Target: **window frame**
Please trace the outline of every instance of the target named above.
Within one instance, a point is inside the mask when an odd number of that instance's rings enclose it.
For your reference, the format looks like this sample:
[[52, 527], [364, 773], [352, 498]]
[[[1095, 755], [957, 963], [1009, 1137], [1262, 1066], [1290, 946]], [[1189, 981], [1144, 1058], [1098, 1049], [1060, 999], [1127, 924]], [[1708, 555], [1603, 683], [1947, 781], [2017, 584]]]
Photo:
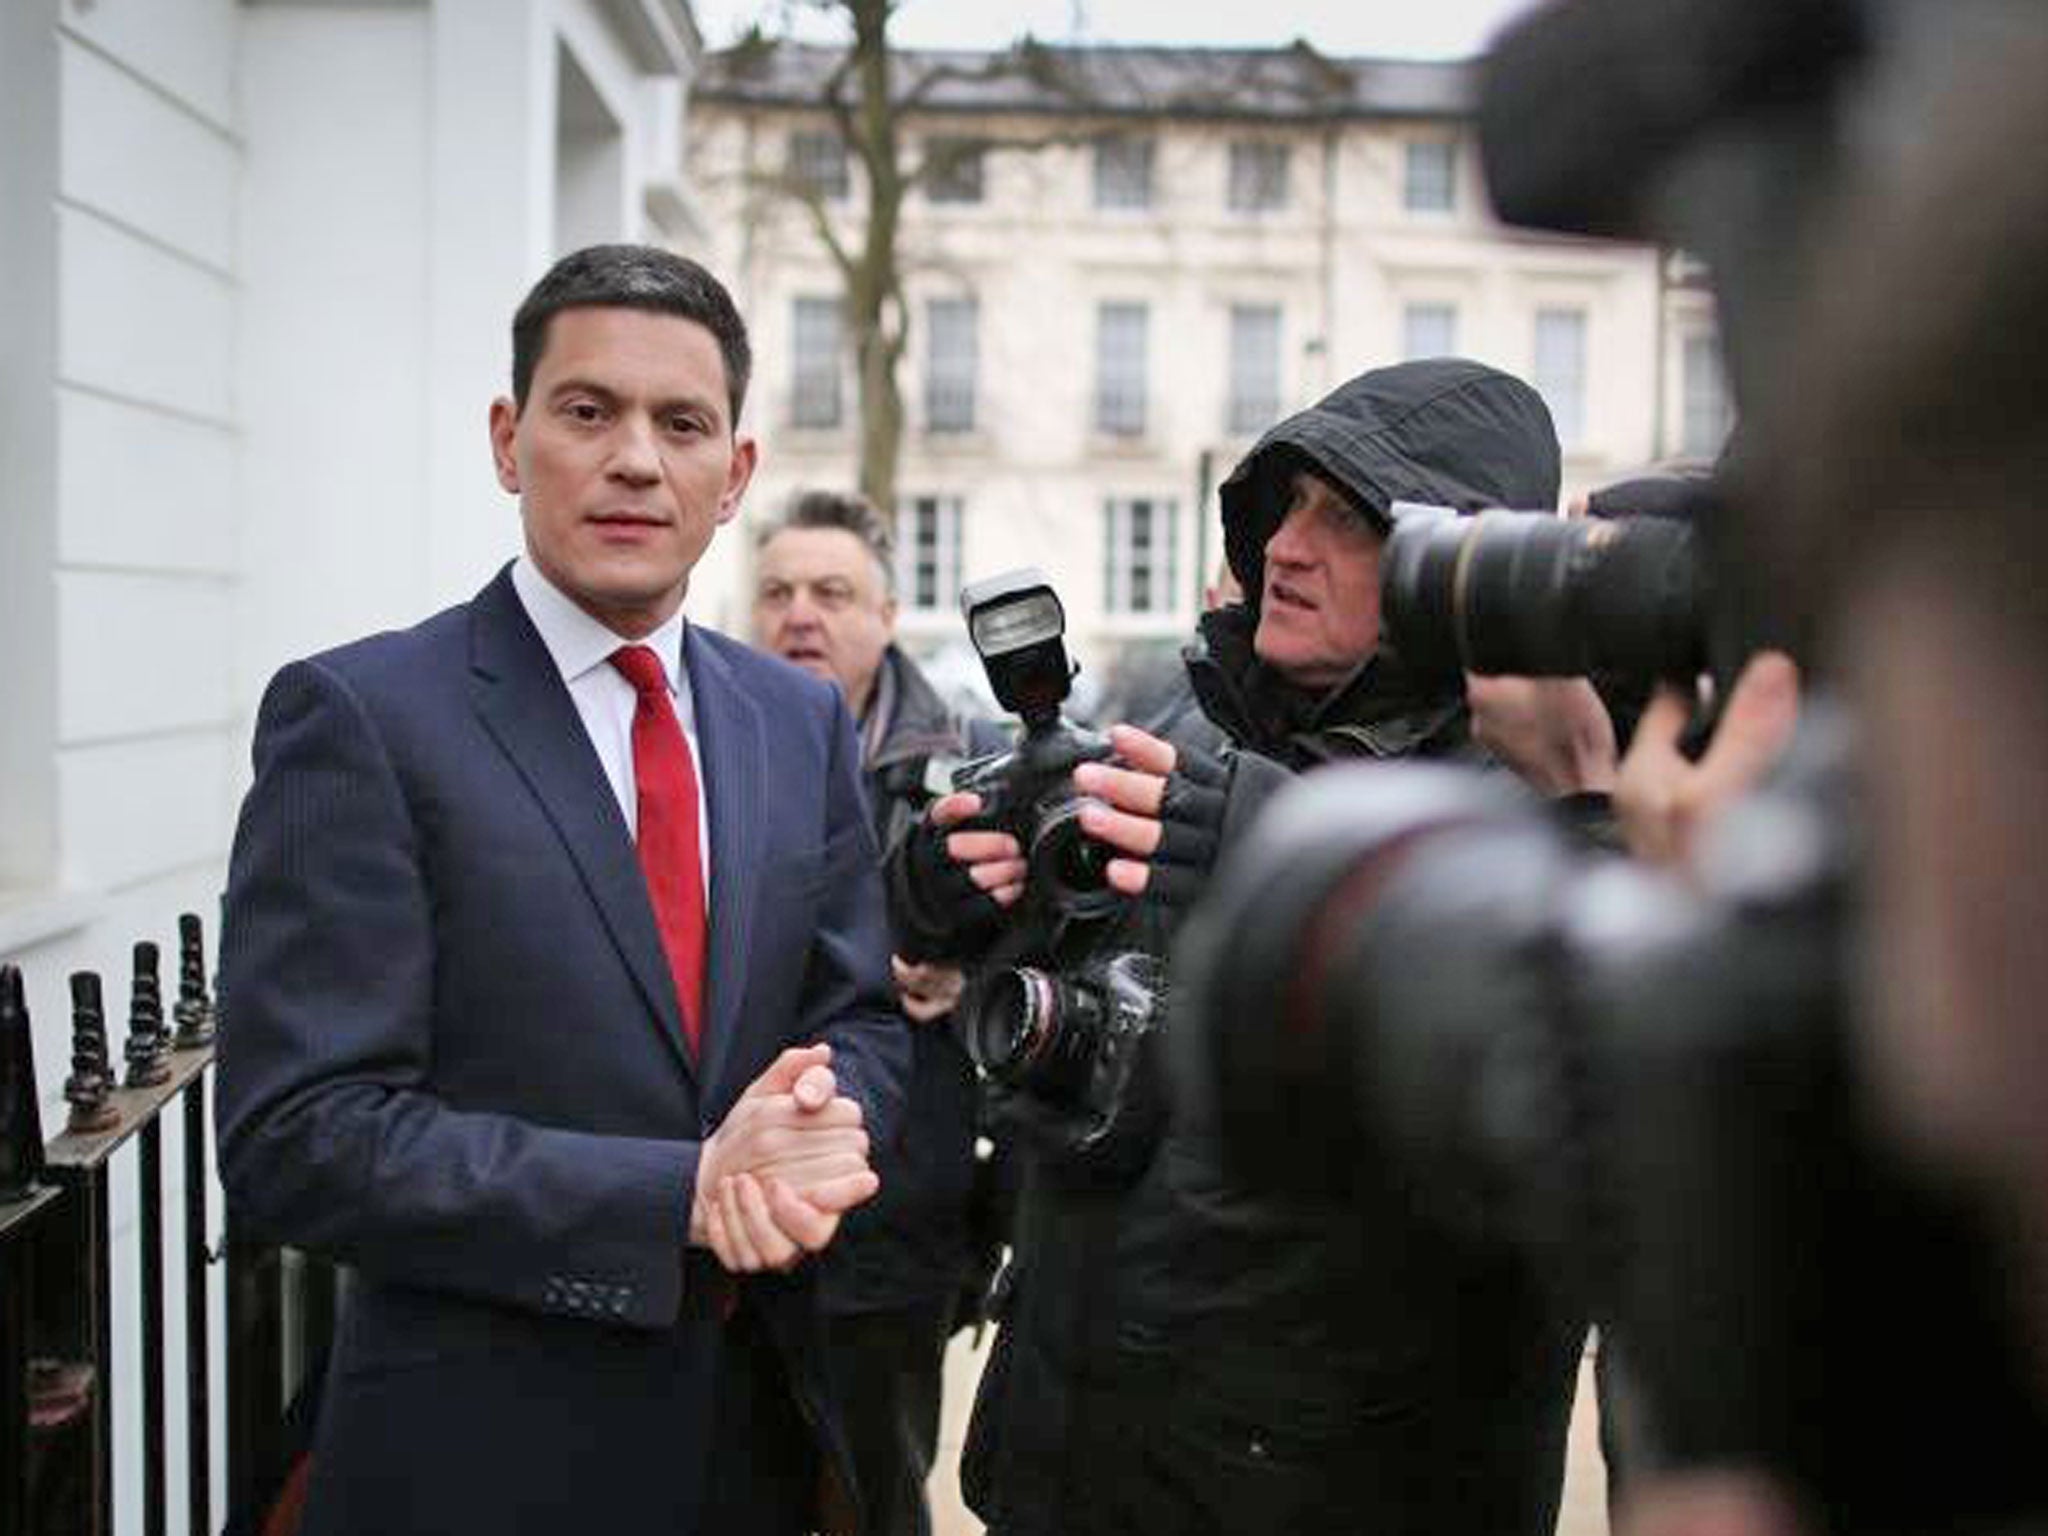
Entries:
[[[1439, 216], [1454, 214], [1458, 209], [1459, 142], [1451, 135], [1415, 135], [1403, 139], [1402, 206], [1409, 213]], [[1430, 169], [1427, 175], [1420, 174], [1419, 157], [1442, 155], [1442, 167]], [[1440, 201], [1436, 189], [1441, 184]]]
[[[794, 127], [789, 132], [785, 148], [784, 174], [787, 179], [827, 202], [839, 204], [851, 196], [851, 154], [845, 140], [836, 130]], [[821, 149], [829, 151], [828, 156], [810, 153]]]
[[[1119, 621], [1176, 620], [1183, 614], [1180, 587], [1180, 519], [1177, 499], [1167, 494], [1111, 495], [1103, 498], [1103, 613]], [[1136, 600], [1141, 576], [1147, 601], [1141, 606]], [[1141, 525], [1145, 559], [1142, 572], [1139, 567]], [[1132, 519], [1141, 507], [1146, 513], [1142, 525]]]
[[[1456, 356], [1459, 315], [1459, 306], [1453, 301], [1424, 299], [1405, 302], [1402, 309], [1401, 353], [1403, 360], [1411, 361], [1426, 358]], [[1441, 316], [1446, 344], [1441, 350], [1419, 349], [1416, 344], [1417, 322], [1426, 317], [1433, 320]]]
[[[979, 304], [974, 295], [929, 297], [925, 305], [926, 346], [924, 355], [923, 390], [924, 427], [927, 432], [944, 435], [966, 434], [978, 430]], [[941, 359], [940, 346], [942, 334], [954, 334], [964, 337], [963, 358]], [[951, 333], [943, 332], [938, 317], [941, 311], [965, 313], [964, 330]], [[964, 408], [956, 408], [957, 401], [964, 401]]]
[[1284, 142], [1268, 139], [1235, 139], [1229, 143], [1225, 203], [1230, 212], [1252, 215], [1284, 211], [1290, 202], [1290, 146]]
[[[1092, 203], [1097, 211], [1127, 213], [1150, 211], [1157, 204], [1157, 138], [1148, 134], [1112, 133], [1097, 136], [1093, 142], [1092, 169]], [[1121, 168], [1117, 165], [1118, 156], [1131, 157]]]
[[[846, 342], [843, 309], [840, 299], [809, 295], [795, 295], [791, 302], [790, 379], [788, 417], [791, 428], [809, 431], [833, 431], [845, 425], [845, 372]], [[817, 338], [815, 324], [807, 325], [806, 316], [815, 319], [829, 313], [832, 322], [829, 367], [819, 349], [806, 347], [806, 337]]]
[[[1097, 435], [1122, 439], [1141, 439], [1147, 434], [1149, 421], [1150, 305], [1142, 301], [1106, 300], [1097, 303], [1092, 423]], [[1112, 355], [1112, 336], [1117, 332], [1111, 321], [1132, 322], [1125, 334], [1135, 337], [1135, 361]]]
[[[986, 138], [973, 135], [936, 135], [926, 139], [924, 146], [925, 165], [935, 167], [935, 155], [960, 153], [961, 157], [946, 171], [940, 172], [935, 168], [926, 175], [923, 186], [926, 203], [939, 206], [978, 206], [986, 203], [986, 166], [989, 144]], [[957, 183], [952, 178], [965, 176]], [[971, 168], [971, 175], [964, 174]]]
[[[958, 493], [926, 492], [906, 495], [899, 499], [892, 566], [899, 609], [908, 614], [930, 615], [951, 612], [956, 604], [964, 563], [964, 496]], [[922, 600], [921, 567], [927, 550], [930, 557], [929, 601]], [[929, 539], [922, 514], [930, 513]]]
[[[1278, 420], [1280, 413], [1284, 343], [1284, 311], [1279, 303], [1232, 303], [1229, 313], [1229, 348], [1226, 374], [1225, 431], [1234, 436], [1255, 436]], [[1253, 320], [1270, 321], [1270, 355], [1263, 362], [1265, 377], [1258, 382], [1263, 394], [1246, 390], [1248, 327]]]
[[[1691, 458], [1712, 459], [1721, 454], [1733, 425], [1733, 404], [1727, 380], [1719, 338], [1710, 331], [1692, 331], [1682, 339], [1680, 361], [1680, 421], [1679, 452]], [[1701, 380], [1696, 374], [1696, 360], [1704, 358], [1707, 389], [1699, 390]], [[1706, 422], [1705, 431], [1695, 431]]]
[[[1585, 444], [1587, 422], [1591, 315], [1585, 304], [1543, 304], [1536, 309], [1533, 323], [1531, 381], [1550, 411], [1560, 445], [1567, 452], [1579, 451]], [[1570, 320], [1576, 355], [1566, 377], [1560, 377], [1554, 358], [1546, 358], [1546, 324]]]

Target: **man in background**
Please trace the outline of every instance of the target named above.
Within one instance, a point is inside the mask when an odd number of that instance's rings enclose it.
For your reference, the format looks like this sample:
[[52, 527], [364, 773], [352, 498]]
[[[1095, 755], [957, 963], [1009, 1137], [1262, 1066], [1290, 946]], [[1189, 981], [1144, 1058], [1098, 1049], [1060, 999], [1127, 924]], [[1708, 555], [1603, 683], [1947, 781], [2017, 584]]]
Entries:
[[[945, 1342], [989, 1275], [995, 1242], [988, 1200], [978, 1197], [975, 1070], [949, 1026], [962, 975], [950, 966], [909, 964], [893, 961], [900, 1008], [912, 1027], [912, 1070], [900, 1137], [873, 1150], [882, 1193], [849, 1217], [837, 1241], [821, 1259], [828, 1355], [855, 1458], [867, 1536], [930, 1536], [925, 1484], [936, 1452]], [[920, 817], [951, 767], [969, 754], [969, 732], [896, 643], [890, 530], [878, 511], [861, 496], [814, 490], [797, 496], [782, 518], [762, 529], [755, 549], [754, 644], [837, 685], [859, 724], [862, 764], [877, 839], [885, 848]], [[990, 726], [984, 751], [1001, 745], [1000, 733]]]

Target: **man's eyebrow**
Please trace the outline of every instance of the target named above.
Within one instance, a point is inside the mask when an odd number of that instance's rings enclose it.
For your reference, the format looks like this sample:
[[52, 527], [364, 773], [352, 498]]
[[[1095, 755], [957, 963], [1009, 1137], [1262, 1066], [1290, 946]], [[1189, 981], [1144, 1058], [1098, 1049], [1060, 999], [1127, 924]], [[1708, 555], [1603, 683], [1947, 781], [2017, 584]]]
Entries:
[[[571, 376], [558, 381], [549, 391], [546, 397], [551, 404], [571, 395], [587, 395], [612, 406], [620, 404], [624, 397], [615, 389], [595, 379]], [[719, 398], [708, 392], [680, 394], [656, 401], [651, 408], [653, 414], [660, 415], [682, 410], [704, 413], [715, 422], [723, 421]]]
[[614, 391], [605, 385], [594, 380], [575, 377], [570, 377], [559, 381], [549, 390], [547, 398], [552, 402], [573, 394], [584, 394], [591, 395], [608, 402], [615, 402], [618, 397]]

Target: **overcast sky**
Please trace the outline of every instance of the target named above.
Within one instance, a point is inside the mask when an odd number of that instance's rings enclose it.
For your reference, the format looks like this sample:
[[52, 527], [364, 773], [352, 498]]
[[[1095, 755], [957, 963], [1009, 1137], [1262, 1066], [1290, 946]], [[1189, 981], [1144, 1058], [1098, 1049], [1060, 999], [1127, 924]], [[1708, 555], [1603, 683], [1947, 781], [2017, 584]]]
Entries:
[[[1216, 5], [1185, 0], [906, 0], [892, 25], [892, 36], [903, 46], [995, 48], [1028, 31], [1047, 42], [1283, 45], [1300, 36], [1325, 53], [1340, 55], [1439, 58], [1476, 55], [1505, 20], [1529, 8], [1534, 0], [1237, 0]], [[827, 41], [844, 37], [844, 29], [802, 0], [691, 0], [706, 42], [716, 48], [732, 41], [757, 19], [770, 32]]]

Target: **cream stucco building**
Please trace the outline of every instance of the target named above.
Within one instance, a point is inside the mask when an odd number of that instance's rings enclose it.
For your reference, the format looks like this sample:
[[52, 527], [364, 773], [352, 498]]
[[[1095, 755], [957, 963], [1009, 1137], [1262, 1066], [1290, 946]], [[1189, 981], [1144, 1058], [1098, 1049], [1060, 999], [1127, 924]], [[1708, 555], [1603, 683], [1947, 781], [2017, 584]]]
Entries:
[[[1265, 424], [1368, 365], [1452, 351], [1477, 357], [1528, 377], [1548, 398], [1565, 444], [1568, 492], [1679, 451], [1712, 452], [1725, 415], [1705, 293], [1651, 248], [1505, 230], [1489, 214], [1472, 130], [1470, 65], [1327, 59], [1301, 45], [1281, 50], [1037, 49], [1027, 70], [991, 74], [985, 54], [899, 55], [897, 86], [927, 92], [904, 137], [906, 165], [938, 145], [989, 144], [905, 202], [901, 241], [912, 333], [904, 370], [909, 416], [897, 508], [906, 631], [928, 645], [958, 633], [953, 599], [961, 581], [1024, 562], [1048, 567], [1060, 587], [1081, 652], [1100, 666], [1125, 641], [1166, 642], [1187, 632], [1221, 548], [1212, 489]], [[845, 232], [864, 219], [863, 177], [842, 151], [822, 96], [836, 50], [775, 43], [710, 55], [692, 102], [692, 173], [708, 209], [712, 254], [751, 317], [759, 360], [750, 421], [767, 449], [750, 508], [763, 517], [793, 488], [852, 481], [858, 405], [835, 304], [840, 282], [800, 203], [770, 183], [796, 173], [823, 192], [828, 216]]]

